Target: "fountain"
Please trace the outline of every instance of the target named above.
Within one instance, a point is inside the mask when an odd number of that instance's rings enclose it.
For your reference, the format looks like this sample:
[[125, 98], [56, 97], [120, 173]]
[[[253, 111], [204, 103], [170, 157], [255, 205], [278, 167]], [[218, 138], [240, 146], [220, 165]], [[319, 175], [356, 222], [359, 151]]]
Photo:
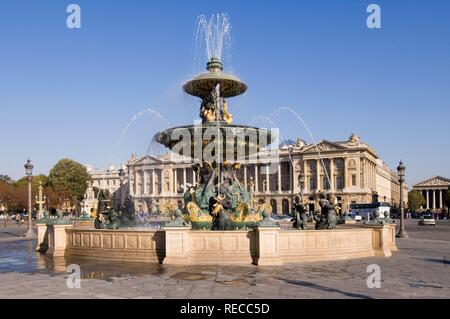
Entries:
[[185, 217], [195, 229], [231, 230], [248, 227], [262, 220], [262, 216], [251, 208], [252, 195], [236, 177], [240, 167], [240, 163], [258, 154], [260, 150], [273, 142], [272, 133], [268, 130], [255, 127], [233, 124], [233, 116], [229, 113], [227, 99], [244, 93], [247, 89], [246, 84], [234, 76], [223, 72], [223, 64], [216, 58], [212, 58], [207, 64], [207, 72], [199, 75], [182, 86], [185, 92], [201, 99], [200, 112], [201, 124], [171, 128], [161, 131], [155, 136], [155, 140], [180, 155], [190, 158], [194, 164], [194, 170], [198, 176], [199, 183], [191, 187], [184, 195], [187, 216]]
[[[183, 88], [186, 93], [200, 98], [200, 120], [194, 124], [164, 129], [155, 135], [152, 140], [171, 150], [172, 161], [189, 161], [195, 170], [197, 184], [184, 191], [185, 212], [169, 205], [163, 209], [171, 212], [174, 219], [166, 224], [163, 229], [149, 228], [119, 228], [118, 214], [112, 210], [106, 221], [96, 220], [97, 227], [84, 227], [63, 223], [47, 223], [39, 226], [38, 244], [48, 243], [47, 254], [53, 257], [68, 256], [110, 260], [156, 262], [173, 265], [248, 264], [271, 266], [309, 261], [335, 260], [378, 256], [389, 257], [397, 250], [395, 242], [395, 225], [380, 222], [361, 226], [347, 225], [336, 228], [337, 220], [334, 208], [325, 197], [321, 198], [321, 215], [315, 215], [316, 230], [307, 229], [306, 207], [302, 206], [300, 199], [296, 199], [296, 229], [283, 229], [270, 217], [271, 205], [262, 201], [255, 207], [251, 188], [247, 189], [236, 176], [241, 164], [249, 160], [258, 161], [267, 157], [266, 150], [279, 138], [273, 131], [251, 126], [233, 124], [233, 117], [228, 108], [227, 99], [246, 93], [247, 85], [235, 76], [225, 72], [221, 59], [223, 42], [229, 37], [229, 21], [223, 19], [200, 20], [206, 43], [208, 59], [205, 72], [198, 75], [184, 84]], [[108, 198], [99, 201], [104, 206], [108, 204]], [[270, 158], [266, 165], [271, 165]]]

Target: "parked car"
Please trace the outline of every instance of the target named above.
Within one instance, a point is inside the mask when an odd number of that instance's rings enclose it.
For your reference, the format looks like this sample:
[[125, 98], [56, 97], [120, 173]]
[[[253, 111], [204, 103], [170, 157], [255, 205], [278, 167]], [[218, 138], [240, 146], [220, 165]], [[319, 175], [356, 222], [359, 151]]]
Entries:
[[358, 213], [349, 213], [348, 216], [354, 220], [357, 221], [361, 221], [363, 220], [362, 216]]
[[431, 226], [435, 227], [436, 226], [436, 222], [432, 215], [423, 215], [419, 220], [418, 224], [419, 226], [423, 226], [428, 225], [426, 226]]

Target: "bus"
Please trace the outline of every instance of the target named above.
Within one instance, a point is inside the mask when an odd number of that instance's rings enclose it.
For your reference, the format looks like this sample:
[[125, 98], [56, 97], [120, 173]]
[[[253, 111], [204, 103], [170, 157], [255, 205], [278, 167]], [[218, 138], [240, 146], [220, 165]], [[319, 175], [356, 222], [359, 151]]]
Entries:
[[362, 204], [351, 204], [350, 209], [351, 207], [350, 212], [354, 214], [359, 214], [363, 219], [367, 219], [369, 215], [371, 219], [375, 218], [375, 212], [379, 211], [381, 219], [382, 218], [384, 218], [386, 212], [390, 212], [390, 206], [388, 203], [380, 202], [376, 202], [378, 203]]

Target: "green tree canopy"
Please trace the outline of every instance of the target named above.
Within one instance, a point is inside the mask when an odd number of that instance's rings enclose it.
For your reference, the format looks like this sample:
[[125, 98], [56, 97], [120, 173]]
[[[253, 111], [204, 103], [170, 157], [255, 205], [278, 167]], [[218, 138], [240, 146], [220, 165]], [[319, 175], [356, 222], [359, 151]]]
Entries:
[[70, 198], [76, 197], [81, 201], [87, 188], [87, 182], [91, 180], [91, 178], [87, 171], [86, 167], [79, 163], [75, 161], [68, 159], [62, 159], [51, 170], [48, 178], [48, 182], [49, 186], [53, 187], [58, 193], [64, 193], [67, 199], [72, 199]]
[[416, 190], [411, 190], [408, 195], [409, 207], [411, 210], [416, 211], [418, 210], [426, 204], [426, 200], [420, 191]]

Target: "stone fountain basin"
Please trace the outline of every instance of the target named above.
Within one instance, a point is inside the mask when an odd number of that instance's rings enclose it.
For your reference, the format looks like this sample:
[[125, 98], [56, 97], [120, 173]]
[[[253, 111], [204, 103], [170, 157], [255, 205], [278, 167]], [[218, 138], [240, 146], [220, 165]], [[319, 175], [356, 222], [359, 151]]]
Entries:
[[[41, 236], [39, 240], [49, 242], [49, 251], [60, 255], [102, 260], [192, 265], [219, 265], [226, 264], [251, 265], [276, 265], [302, 263], [313, 261], [338, 260], [379, 256], [390, 257], [397, 250], [395, 242], [395, 225], [366, 226], [346, 225], [334, 230], [307, 231], [289, 230], [267, 227], [248, 230], [226, 231], [191, 230], [190, 228], [170, 227], [160, 230], [133, 229], [105, 230], [98, 230], [91, 228], [80, 228], [64, 225], [57, 225], [41, 230], [48, 238]], [[52, 227], [65, 227], [65, 232], [55, 231]], [[53, 243], [58, 243], [56, 247], [51, 247]], [[54, 236], [66, 236], [61, 239]]]
[[229, 154], [233, 154], [236, 161], [253, 157], [265, 147], [273, 143], [276, 138], [270, 131], [266, 129], [243, 125], [231, 125], [224, 122], [212, 122], [195, 125], [190, 125], [171, 128], [161, 131], [154, 136], [154, 140], [159, 143], [172, 150], [176, 147], [181, 147], [185, 150], [189, 150], [189, 154], [176, 154], [198, 159], [202, 157], [205, 147], [210, 143], [215, 143], [215, 136], [220, 128], [222, 139], [221, 147], [222, 153], [222, 159], [232, 162], [229, 158]]

